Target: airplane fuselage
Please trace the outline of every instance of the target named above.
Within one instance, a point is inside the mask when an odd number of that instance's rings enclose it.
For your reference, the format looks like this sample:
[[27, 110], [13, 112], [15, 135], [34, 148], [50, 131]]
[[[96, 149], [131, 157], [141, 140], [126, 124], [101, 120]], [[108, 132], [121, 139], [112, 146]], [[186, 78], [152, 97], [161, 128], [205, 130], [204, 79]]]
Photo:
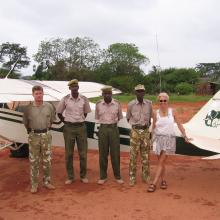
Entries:
[[[0, 132], [1, 136], [13, 142], [18, 143], [28, 143], [28, 135], [25, 128], [23, 124], [23, 113], [18, 111], [13, 110], [4, 108], [0, 108]], [[88, 145], [90, 149], [98, 149], [98, 136], [99, 124], [95, 122], [94, 111], [94, 104], [91, 104], [93, 109], [92, 113], [89, 113], [86, 119], [87, 132], [88, 138]], [[183, 138], [179, 136], [176, 137], [177, 144], [176, 153], [178, 154], [189, 155], [210, 156], [215, 154], [215, 153], [205, 150], [200, 149], [189, 143], [185, 143]], [[129, 151], [130, 139], [129, 135], [130, 133], [130, 126], [127, 121], [125, 117], [118, 123], [120, 138], [120, 143], [121, 151]], [[63, 129], [64, 125], [58, 118], [53, 124], [51, 128], [52, 140], [52, 145], [57, 146], [64, 147]]]

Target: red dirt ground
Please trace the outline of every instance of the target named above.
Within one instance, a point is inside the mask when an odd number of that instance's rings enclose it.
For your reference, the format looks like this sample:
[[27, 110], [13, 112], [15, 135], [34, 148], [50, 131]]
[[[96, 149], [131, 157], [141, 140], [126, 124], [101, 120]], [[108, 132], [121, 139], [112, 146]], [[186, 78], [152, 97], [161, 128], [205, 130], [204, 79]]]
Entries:
[[[77, 179], [72, 185], [68, 186], [64, 185], [66, 174], [64, 164], [64, 148], [53, 147], [52, 171], [53, 181], [57, 189], [51, 192], [41, 186], [38, 193], [33, 195], [29, 192], [30, 188], [29, 183], [29, 164], [28, 159], [22, 159], [10, 158], [8, 149], [0, 152], [0, 220], [41, 220], [45, 219], [64, 220], [69, 219], [94, 220], [143, 220], [185, 220], [189, 219], [196, 220], [220, 220], [220, 160], [203, 160], [198, 157], [174, 156], [169, 156], [167, 162], [167, 174], [168, 190], [162, 190], [158, 187], [156, 191], [151, 194], [146, 192], [147, 185], [141, 182], [140, 173], [140, 160], [138, 164], [137, 184], [132, 188], [128, 186], [128, 171], [129, 157], [128, 153], [121, 153], [121, 168], [122, 176], [125, 181], [124, 185], [118, 185], [115, 181], [112, 174], [111, 164], [109, 164], [108, 174], [108, 180], [105, 185], [99, 186], [96, 182], [99, 176], [98, 157], [97, 151], [89, 151], [88, 156], [88, 175], [90, 182], [89, 184], [84, 184], [79, 181], [79, 162], [77, 152], [75, 153], [74, 160], [75, 170]], [[173, 105], [177, 110], [181, 118], [182, 122], [188, 121], [199, 109], [204, 103], [182, 103]], [[156, 157], [152, 155], [150, 160], [152, 177], [154, 175], [157, 161]]]

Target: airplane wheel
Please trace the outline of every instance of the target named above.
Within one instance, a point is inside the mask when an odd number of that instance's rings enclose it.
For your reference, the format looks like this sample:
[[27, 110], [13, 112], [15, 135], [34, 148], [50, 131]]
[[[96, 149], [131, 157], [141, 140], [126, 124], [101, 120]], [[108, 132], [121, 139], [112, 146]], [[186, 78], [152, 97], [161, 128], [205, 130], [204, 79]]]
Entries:
[[[11, 149], [11, 151], [10, 149], [11, 155], [9, 156], [13, 157], [18, 158], [27, 158], [29, 155], [29, 145], [27, 144], [23, 144], [25, 145], [22, 145], [23, 146], [16, 150]], [[16, 143], [17, 147], [18, 146], [22, 144], [20, 143]], [[12, 147], [16, 147], [15, 144], [12, 144]]]

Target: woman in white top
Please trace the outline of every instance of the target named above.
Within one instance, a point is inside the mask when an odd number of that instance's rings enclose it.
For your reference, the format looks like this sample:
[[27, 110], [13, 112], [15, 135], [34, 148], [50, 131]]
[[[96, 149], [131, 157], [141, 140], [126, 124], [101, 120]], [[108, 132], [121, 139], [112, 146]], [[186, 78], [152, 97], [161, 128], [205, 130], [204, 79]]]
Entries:
[[170, 108], [168, 106], [169, 97], [168, 94], [163, 92], [158, 95], [159, 107], [159, 108], [153, 115], [153, 124], [152, 128], [153, 140], [155, 141], [156, 145], [155, 152], [158, 156], [159, 163], [158, 164], [155, 177], [153, 181], [150, 185], [148, 189], [148, 192], [153, 192], [156, 190], [156, 186], [160, 178], [161, 178], [161, 182], [160, 187], [161, 189], [165, 189], [167, 188], [167, 184], [165, 180], [164, 181], [165, 169], [165, 163], [167, 156], [166, 154], [169, 153], [170, 154], [175, 153], [176, 147], [176, 140], [174, 128], [175, 121], [184, 138], [186, 142], [190, 142], [186, 135], [185, 130], [181, 123], [179, 121], [177, 117], [175, 112]]

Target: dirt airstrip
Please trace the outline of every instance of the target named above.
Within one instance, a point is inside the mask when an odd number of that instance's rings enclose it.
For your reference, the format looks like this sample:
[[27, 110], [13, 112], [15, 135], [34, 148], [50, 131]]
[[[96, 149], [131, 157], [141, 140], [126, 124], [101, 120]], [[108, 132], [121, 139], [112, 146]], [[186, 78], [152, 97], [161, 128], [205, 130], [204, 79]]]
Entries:
[[[68, 186], [64, 185], [66, 174], [64, 164], [64, 148], [53, 147], [52, 170], [53, 182], [56, 187], [55, 191], [49, 191], [41, 186], [38, 193], [33, 195], [29, 192], [30, 188], [29, 181], [29, 164], [28, 159], [9, 157], [9, 150], [0, 151], [0, 220], [39, 220], [43, 219], [52, 220], [80, 219], [111, 220], [143, 220], [185, 220], [189, 219], [196, 220], [220, 220], [220, 160], [203, 160], [199, 157], [179, 156], [169, 156], [167, 162], [167, 174], [168, 190], [162, 190], [157, 187], [157, 190], [151, 194], [146, 192], [147, 185], [141, 182], [140, 173], [141, 168], [140, 161], [138, 167], [137, 184], [132, 188], [128, 186], [128, 171], [129, 157], [128, 153], [121, 153], [121, 171], [125, 184], [121, 186], [116, 183], [113, 177], [110, 163], [109, 162], [108, 179], [105, 185], [100, 186], [96, 183], [99, 176], [98, 155], [97, 151], [89, 151], [88, 156], [88, 176], [90, 183], [84, 184], [79, 181], [79, 162], [77, 152], [75, 152], [74, 159], [74, 163], [77, 180], [72, 185]], [[182, 122], [188, 121], [200, 108], [204, 103], [177, 103], [170, 105], [176, 109]], [[152, 154], [151, 159], [151, 172], [154, 176], [157, 161], [156, 157]]]

